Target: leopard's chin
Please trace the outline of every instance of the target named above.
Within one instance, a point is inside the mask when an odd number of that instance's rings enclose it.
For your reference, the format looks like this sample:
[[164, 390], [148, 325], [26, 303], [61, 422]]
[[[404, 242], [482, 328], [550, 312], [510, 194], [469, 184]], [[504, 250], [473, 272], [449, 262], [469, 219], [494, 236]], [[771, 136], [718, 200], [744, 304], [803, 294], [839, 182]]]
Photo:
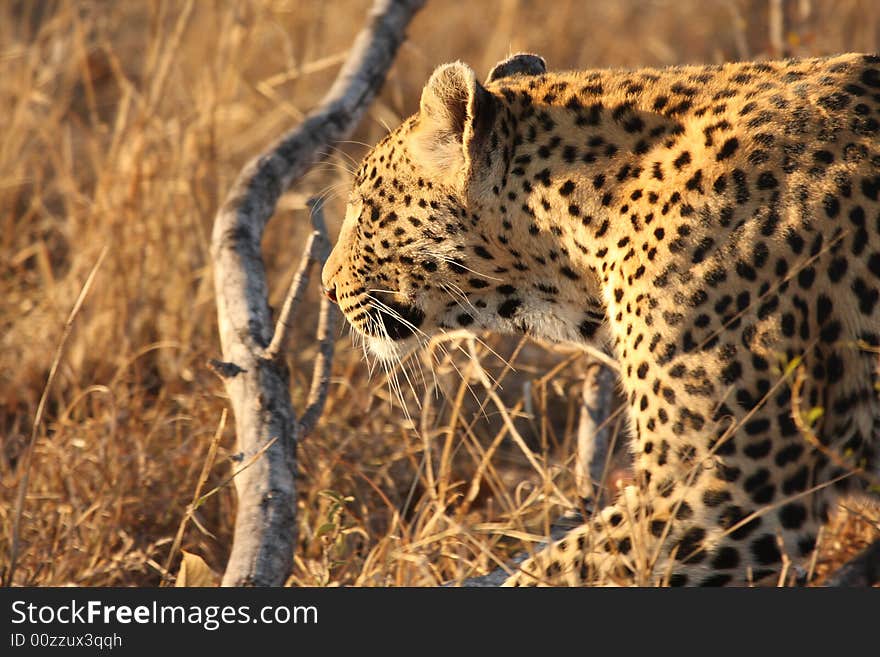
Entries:
[[413, 349], [418, 346], [417, 341], [415, 337], [399, 340], [392, 340], [385, 338], [365, 335], [364, 339], [369, 352], [376, 357], [380, 362], [389, 364], [398, 362]]

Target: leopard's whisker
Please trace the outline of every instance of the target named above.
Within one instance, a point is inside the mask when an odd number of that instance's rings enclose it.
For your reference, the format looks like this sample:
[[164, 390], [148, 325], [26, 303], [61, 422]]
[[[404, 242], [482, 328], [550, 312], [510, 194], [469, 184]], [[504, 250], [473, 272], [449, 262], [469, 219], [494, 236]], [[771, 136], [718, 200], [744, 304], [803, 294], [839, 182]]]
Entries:
[[463, 269], [483, 278], [500, 282], [504, 281], [501, 278], [484, 273], [471, 268], [466, 265], [461, 263], [453, 258], [439, 253], [428, 250], [426, 254], [434, 258]]

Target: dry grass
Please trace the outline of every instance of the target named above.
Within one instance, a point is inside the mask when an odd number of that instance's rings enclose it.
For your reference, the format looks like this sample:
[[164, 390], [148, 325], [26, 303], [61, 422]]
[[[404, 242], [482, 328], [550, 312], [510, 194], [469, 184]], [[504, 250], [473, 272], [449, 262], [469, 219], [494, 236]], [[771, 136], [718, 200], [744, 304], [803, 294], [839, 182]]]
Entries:
[[[0, 2], [0, 101], [5, 112], [0, 152], [0, 573], [8, 569], [16, 495], [40, 398], [74, 300], [103, 248], [108, 252], [72, 327], [35, 437], [15, 585], [157, 585], [200, 476], [226, 403], [221, 385], [205, 366], [219, 352], [207, 241], [216, 207], [241, 165], [312, 106], [328, 86], [369, 5], [365, 0], [232, 2], [21, 1]], [[299, 539], [293, 584], [425, 585], [465, 577], [492, 566], [572, 503], [571, 458], [580, 358], [539, 345], [490, 341], [515, 370], [477, 344], [485, 371], [502, 380], [501, 405], [490, 399], [464, 343], [449, 344], [433, 379], [404, 388], [408, 414], [393, 399], [384, 375], [370, 376], [345, 334], [339, 337], [334, 381], [324, 418], [300, 451]], [[274, 305], [280, 302], [308, 228], [304, 200], [313, 193], [334, 192], [327, 216], [338, 220], [352, 159], [415, 108], [421, 86], [436, 64], [461, 58], [482, 72], [510, 52], [528, 49], [545, 55], [553, 68], [709, 62], [769, 54], [764, 1], [554, 1], [550, 19], [544, 3], [513, 0], [448, 3], [432, 0], [417, 20], [383, 91], [355, 138], [284, 199], [264, 243]], [[866, 0], [813, 1], [813, 16], [783, 38], [795, 55], [877, 50], [880, 7]], [[221, 571], [228, 555], [234, 499], [228, 485], [203, 501], [179, 542]], [[821, 563], [834, 563], [877, 534], [877, 524], [858, 520], [835, 525], [834, 546]], [[301, 405], [308, 388], [311, 325], [296, 331], [300, 347], [290, 353], [294, 402]], [[210, 490], [228, 478], [233, 435], [226, 428], [203, 490]]]

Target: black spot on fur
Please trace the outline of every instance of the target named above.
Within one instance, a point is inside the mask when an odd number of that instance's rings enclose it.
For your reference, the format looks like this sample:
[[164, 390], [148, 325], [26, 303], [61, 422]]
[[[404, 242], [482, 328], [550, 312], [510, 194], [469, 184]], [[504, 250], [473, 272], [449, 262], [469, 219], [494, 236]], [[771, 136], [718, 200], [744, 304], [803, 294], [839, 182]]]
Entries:
[[716, 155], [716, 160], [721, 161], [728, 158], [734, 154], [738, 148], [739, 144], [737, 137], [731, 137], [725, 141], [721, 148]]
[[782, 556], [778, 546], [776, 537], [771, 534], [765, 534], [751, 543], [751, 551], [757, 562], [763, 565], [769, 565], [778, 563], [782, 560]]
[[498, 306], [498, 315], [504, 318], [512, 318], [517, 310], [521, 305], [521, 300], [513, 298], [515, 299], [507, 299]]

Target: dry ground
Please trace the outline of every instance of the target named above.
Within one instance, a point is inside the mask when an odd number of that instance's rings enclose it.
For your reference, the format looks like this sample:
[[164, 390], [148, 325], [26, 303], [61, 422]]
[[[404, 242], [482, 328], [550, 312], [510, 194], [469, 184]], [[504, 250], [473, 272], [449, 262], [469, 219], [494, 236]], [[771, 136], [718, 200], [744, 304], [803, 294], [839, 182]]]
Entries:
[[[7, 583], [15, 499], [39, 402], [68, 314], [103, 248], [108, 250], [70, 333], [36, 436], [14, 583], [18, 585], [157, 585], [180, 559], [171, 546], [227, 404], [221, 384], [205, 365], [219, 353], [208, 244], [213, 216], [239, 166], [313, 106], [329, 85], [369, 5], [366, 0], [140, 2], [11, 0], [0, 3], [0, 437], [0, 572]], [[485, 370], [503, 379], [501, 393], [523, 439], [536, 453], [534, 465], [503, 429], [503, 408], [489, 401], [468, 359], [452, 343], [433, 376], [404, 387], [408, 411], [395, 404], [383, 374], [370, 374], [346, 333], [341, 331], [327, 412], [313, 435], [299, 448], [299, 538], [292, 584], [427, 585], [480, 573], [546, 527], [573, 499], [569, 470], [581, 358], [543, 346], [490, 340], [504, 360], [477, 344]], [[770, 56], [782, 48], [796, 55], [877, 50], [880, 5], [870, 0], [788, 1], [811, 10], [809, 17], [793, 16], [780, 41], [770, 38], [765, 0], [593, 1], [474, 0], [465, 3], [431, 0], [412, 27], [382, 94], [356, 135], [284, 199], [264, 242], [273, 304], [279, 303], [308, 229], [303, 201], [312, 194], [329, 193], [328, 217], [335, 234], [353, 160], [417, 105], [420, 88], [436, 64], [461, 58], [483, 72], [510, 52], [529, 50], [543, 54], [554, 68], [656, 65]], [[204, 491], [220, 488], [201, 503], [181, 545], [221, 571], [228, 554], [235, 498], [228, 482], [233, 436], [227, 424]], [[822, 573], [878, 535], [878, 521], [850, 513], [829, 530], [816, 570]], [[294, 403], [302, 403], [313, 351], [311, 325], [303, 325], [289, 355]]]

